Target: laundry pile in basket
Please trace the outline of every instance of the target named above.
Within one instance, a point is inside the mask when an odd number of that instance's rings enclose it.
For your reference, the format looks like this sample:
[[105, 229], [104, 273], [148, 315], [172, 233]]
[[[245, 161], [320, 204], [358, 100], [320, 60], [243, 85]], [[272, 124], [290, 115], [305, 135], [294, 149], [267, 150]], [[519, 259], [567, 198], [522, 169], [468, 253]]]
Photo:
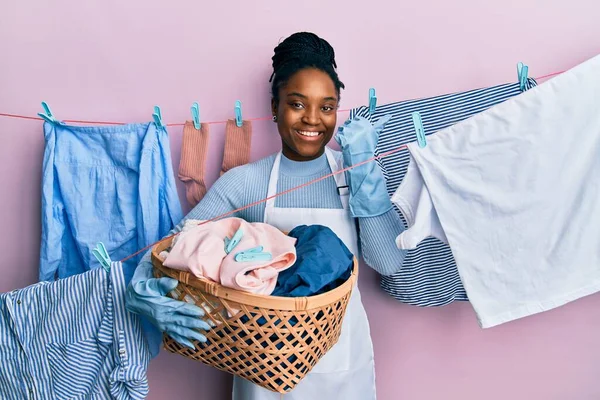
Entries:
[[180, 234], [172, 240], [171, 247], [160, 253], [164, 266], [175, 269], [189, 272], [198, 278], [204, 278], [218, 283], [226, 287], [257, 294], [289, 297], [310, 296], [320, 294], [333, 289], [347, 280], [352, 272], [353, 262], [353, 255], [333, 231], [327, 227], [319, 225], [300, 225], [287, 234], [266, 223], [250, 223], [240, 218], [226, 218], [201, 224], [200, 220], [187, 220]]

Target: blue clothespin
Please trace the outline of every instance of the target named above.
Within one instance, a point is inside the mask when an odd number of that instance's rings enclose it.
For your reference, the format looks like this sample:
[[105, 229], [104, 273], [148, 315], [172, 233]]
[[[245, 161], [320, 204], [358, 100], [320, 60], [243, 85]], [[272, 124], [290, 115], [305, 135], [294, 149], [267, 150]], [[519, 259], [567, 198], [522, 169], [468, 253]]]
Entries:
[[258, 246], [239, 252], [233, 257], [236, 262], [259, 261], [270, 261], [272, 258], [272, 254], [269, 252], [263, 252], [263, 246]]
[[242, 127], [243, 123], [241, 106], [241, 101], [237, 100], [235, 104], [235, 116], [236, 124], [238, 127]]
[[163, 123], [161, 111], [159, 106], [154, 106], [154, 112], [152, 115], [155, 123], [158, 128], [165, 128], [164, 124]]
[[49, 107], [45, 101], [42, 101], [41, 103], [43, 110], [44, 108], [45, 113], [38, 113], [37, 115], [44, 119], [46, 121], [50, 123], [56, 123], [60, 124], [60, 122], [54, 118], [54, 117]]
[[269, 261], [272, 259], [272, 255], [270, 252], [254, 251], [256, 252], [248, 251], [238, 252], [234, 257], [235, 262], [259, 261]]
[[369, 111], [371, 114], [375, 112], [377, 100], [376, 93], [374, 88], [370, 88], [369, 91]]
[[263, 251], [263, 246], [259, 246], [245, 250], [242, 252], [239, 253], [259, 253]]
[[525, 91], [527, 89], [528, 71], [528, 66], [526, 65], [521, 62], [520, 61], [517, 65], [517, 67], [518, 79], [521, 91]]
[[110, 268], [112, 261], [109, 256], [103, 243], [99, 242], [97, 245], [97, 247], [92, 250], [92, 253], [96, 258], [104, 269], [108, 272], [110, 271]]
[[238, 229], [231, 239], [226, 241], [225, 244], [225, 251], [228, 255], [235, 247], [240, 241], [243, 236], [243, 232], [242, 229]]
[[195, 129], [200, 129], [201, 126], [200, 121], [199, 106], [197, 102], [194, 102], [191, 108], [192, 119], [194, 124]]
[[423, 148], [426, 147], [426, 137], [425, 132], [422, 121], [421, 116], [419, 112], [414, 112], [410, 115], [412, 115], [413, 124], [415, 129], [418, 143], [419, 147]]

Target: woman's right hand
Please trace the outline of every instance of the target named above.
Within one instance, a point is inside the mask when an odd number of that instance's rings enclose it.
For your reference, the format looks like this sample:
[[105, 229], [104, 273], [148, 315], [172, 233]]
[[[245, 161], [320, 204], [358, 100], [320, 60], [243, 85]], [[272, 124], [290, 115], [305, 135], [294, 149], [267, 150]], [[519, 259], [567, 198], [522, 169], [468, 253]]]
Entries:
[[[202, 309], [194, 305], [167, 297], [168, 293], [177, 287], [179, 281], [167, 277], [146, 279], [144, 271], [137, 271], [144, 266], [139, 265], [130, 284], [127, 289], [126, 298], [126, 308], [131, 312], [144, 316], [161, 331], [166, 333], [181, 345], [194, 349], [191, 340], [197, 340], [201, 342], [206, 342], [206, 337], [197, 330], [210, 330], [209, 324], [200, 318], [206, 315]], [[150, 272], [152, 267], [150, 263]]]

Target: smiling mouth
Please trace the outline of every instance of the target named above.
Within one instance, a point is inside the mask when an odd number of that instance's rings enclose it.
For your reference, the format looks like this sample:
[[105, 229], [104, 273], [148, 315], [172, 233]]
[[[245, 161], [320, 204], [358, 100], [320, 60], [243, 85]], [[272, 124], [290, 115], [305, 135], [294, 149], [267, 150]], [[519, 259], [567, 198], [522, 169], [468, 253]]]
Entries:
[[323, 134], [322, 133], [322, 132], [307, 131], [295, 130], [296, 133], [304, 138], [309, 139], [315, 139]]

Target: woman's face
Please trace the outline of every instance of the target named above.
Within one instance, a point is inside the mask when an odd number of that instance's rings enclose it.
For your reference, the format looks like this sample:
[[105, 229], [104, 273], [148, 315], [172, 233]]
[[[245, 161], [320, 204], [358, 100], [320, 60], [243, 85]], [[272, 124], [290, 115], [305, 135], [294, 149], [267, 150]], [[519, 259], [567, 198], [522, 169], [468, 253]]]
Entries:
[[279, 89], [279, 104], [272, 103], [273, 114], [277, 116], [277, 122], [278, 130], [282, 140], [282, 152], [287, 158], [297, 161], [306, 161], [314, 159], [322, 155], [325, 147], [332, 137], [336, 126], [338, 101], [338, 95], [334, 83], [327, 73], [313, 68], [308, 68], [299, 71], [290, 78], [286, 84]]

